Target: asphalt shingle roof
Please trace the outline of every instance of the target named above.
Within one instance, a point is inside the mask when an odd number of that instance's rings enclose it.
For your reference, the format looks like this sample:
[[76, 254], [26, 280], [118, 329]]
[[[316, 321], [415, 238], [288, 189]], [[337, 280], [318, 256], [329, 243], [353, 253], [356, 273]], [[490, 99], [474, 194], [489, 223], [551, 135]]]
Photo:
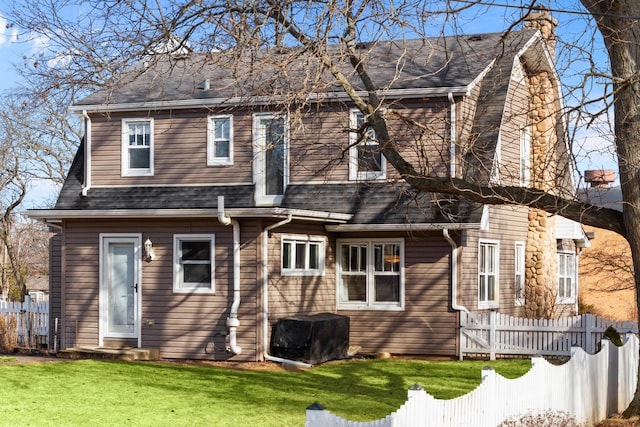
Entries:
[[[173, 101], [214, 98], [265, 96], [289, 93], [293, 91], [330, 93], [343, 91], [325, 70], [317, 82], [317, 60], [301, 50], [289, 49], [288, 50], [244, 51], [239, 60], [230, 58], [236, 51], [177, 56], [159, 55], [146, 65], [140, 63], [110, 87], [100, 90], [78, 102], [77, 106]], [[531, 29], [519, 32], [515, 31], [508, 34], [497, 33], [392, 41], [381, 41], [365, 45], [361, 50], [363, 61], [375, 85], [380, 89], [403, 90], [407, 89], [463, 87], [470, 84], [499, 56], [512, 57], [534, 33]], [[339, 67], [358, 90], [363, 88], [352, 68], [335, 48], [329, 49]], [[205, 80], [210, 81], [210, 89], [204, 90]]]

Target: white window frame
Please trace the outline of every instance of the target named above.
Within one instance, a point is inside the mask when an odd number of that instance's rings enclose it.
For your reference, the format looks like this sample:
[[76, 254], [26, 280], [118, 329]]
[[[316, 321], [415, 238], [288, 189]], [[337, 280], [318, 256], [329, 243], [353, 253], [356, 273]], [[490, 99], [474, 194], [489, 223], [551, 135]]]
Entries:
[[520, 144], [519, 179], [520, 185], [525, 187], [530, 185], [531, 179], [531, 131], [528, 125], [520, 130]]
[[[524, 305], [525, 301], [524, 291], [525, 287], [525, 260], [526, 246], [524, 241], [516, 241], [514, 245], [514, 287], [515, 305], [520, 306]], [[522, 290], [522, 295], [518, 297], [518, 290], [519, 286]]]
[[[253, 153], [254, 157], [253, 168], [253, 172], [255, 188], [255, 201], [257, 206], [269, 206], [276, 205], [282, 202], [283, 197], [289, 182], [289, 122], [288, 115], [284, 113], [262, 113], [253, 115]], [[267, 195], [264, 171], [266, 160], [264, 155], [265, 139], [264, 130], [260, 123], [260, 119], [282, 119], [284, 123], [284, 148], [283, 195]]]
[[[337, 241], [336, 262], [336, 282], [337, 288], [336, 292], [337, 306], [337, 310], [376, 310], [399, 311], [404, 310], [405, 289], [404, 268], [405, 261], [404, 244], [404, 239], [385, 238], [381, 239], [354, 239], [341, 239]], [[342, 246], [348, 245], [359, 244], [366, 245], [367, 249], [366, 272], [353, 274], [362, 274], [366, 276], [366, 301], [348, 301], [344, 294], [344, 287], [342, 281], [343, 270], [342, 261]], [[375, 262], [374, 245], [378, 244], [395, 244], [399, 245], [400, 260], [399, 263], [399, 270], [397, 273], [375, 272]], [[399, 301], [396, 303], [374, 301], [375, 289], [375, 275], [389, 275], [391, 274], [399, 276]]]
[[[326, 239], [322, 236], [300, 235], [283, 235], [281, 239], [281, 261], [280, 263], [282, 276], [323, 276], [325, 272]], [[304, 257], [304, 268], [296, 268], [297, 260], [297, 252], [294, 247], [301, 244], [305, 246]], [[310, 268], [310, 245], [318, 245], [317, 258], [317, 268]], [[290, 262], [289, 268], [284, 266], [285, 246], [287, 244], [291, 245]]]
[[[576, 302], [577, 282], [577, 256], [575, 253], [567, 251], [560, 251], [558, 254], [558, 274], [557, 295], [556, 302], [559, 304], [572, 304]], [[567, 297], [566, 290], [566, 280], [571, 279], [570, 290], [571, 294]], [[560, 290], [560, 285], [564, 280], [564, 288], [565, 292], [561, 295]], [[564, 265], [566, 269], [562, 272], [561, 265], [561, 258], [565, 258]], [[570, 266], [572, 271], [569, 271]]]
[[[496, 309], [499, 307], [500, 261], [500, 245], [498, 240], [480, 239], [478, 245], [478, 309]], [[487, 260], [487, 256], [482, 254], [484, 249], [490, 247], [495, 247], [493, 265], [482, 265], [482, 260]], [[489, 279], [493, 276], [493, 291], [494, 299], [489, 300]], [[482, 293], [481, 285], [484, 278], [485, 283], [486, 283], [484, 295]], [[486, 267], [491, 267], [491, 271], [486, 271]]]
[[[121, 126], [121, 176], [125, 177], [134, 176], [154, 176], [154, 118], [123, 118]], [[129, 146], [129, 125], [134, 123], [148, 124], [150, 128], [149, 137], [149, 168], [131, 168], [129, 165], [129, 151], [134, 148]]]
[[[208, 116], [207, 127], [207, 166], [222, 166], [233, 165], [233, 132], [234, 128], [233, 123], [233, 115], [212, 115]], [[215, 125], [217, 121], [228, 121], [229, 125], [229, 139], [217, 138], [215, 132]], [[216, 157], [216, 142], [228, 142], [228, 157]]]
[[358, 145], [380, 145], [378, 141], [374, 143], [367, 143], [367, 141], [362, 141], [358, 142], [359, 134], [354, 131], [360, 128], [358, 122], [360, 116], [364, 121], [364, 114], [357, 109], [351, 109], [350, 112], [349, 124], [352, 131], [349, 132], [349, 180], [378, 180], [386, 178], [386, 158], [381, 153], [380, 171], [361, 171], [358, 169], [359, 165], [358, 158]]
[[[173, 293], [207, 293], [211, 294], [215, 293], [215, 234], [174, 234], [173, 245]], [[210, 246], [210, 253], [211, 283], [200, 283], [192, 285], [188, 285], [183, 282], [183, 271], [181, 259], [181, 242], [190, 241], [209, 242]], [[205, 263], [193, 261], [189, 263]]]

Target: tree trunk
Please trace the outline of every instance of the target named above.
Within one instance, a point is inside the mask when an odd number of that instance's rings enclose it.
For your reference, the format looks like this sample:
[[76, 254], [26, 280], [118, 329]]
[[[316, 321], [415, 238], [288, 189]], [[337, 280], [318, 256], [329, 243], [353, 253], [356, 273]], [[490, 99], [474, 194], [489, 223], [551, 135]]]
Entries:
[[[635, 0], [604, 1], [600, 0], [581, 0], [597, 21], [598, 27], [603, 36], [610, 60], [613, 80], [616, 147], [617, 151], [622, 194], [624, 203], [623, 208], [623, 218], [632, 255], [635, 287], [636, 291], [636, 304], [640, 304], [638, 297], [640, 286], [640, 84], [638, 77], [640, 58], [640, 23], [631, 17], [640, 15], [640, 4]], [[623, 414], [625, 416], [640, 415], [640, 368], [638, 374], [638, 386], [630, 404]]]

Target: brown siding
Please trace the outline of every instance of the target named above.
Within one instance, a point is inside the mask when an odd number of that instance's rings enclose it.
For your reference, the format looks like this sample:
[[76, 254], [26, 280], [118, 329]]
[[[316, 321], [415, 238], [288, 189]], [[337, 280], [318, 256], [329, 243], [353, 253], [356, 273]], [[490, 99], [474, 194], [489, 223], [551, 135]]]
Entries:
[[[241, 228], [242, 253], [241, 258], [241, 303], [239, 311], [238, 345], [243, 349], [242, 354], [231, 357], [226, 351], [227, 338], [219, 333], [225, 330], [233, 293], [232, 228], [223, 226], [213, 219], [188, 221], [152, 220], [75, 221], [68, 224], [66, 229], [67, 245], [66, 302], [65, 306], [68, 326], [74, 330], [72, 340], [66, 345], [72, 345], [77, 338], [77, 345], [98, 345], [99, 255], [99, 233], [142, 233], [143, 239], [150, 238], [153, 242], [156, 253], [155, 260], [142, 264], [142, 283], [140, 289], [142, 297], [142, 347], [160, 348], [162, 358], [181, 358], [256, 360], [256, 296], [255, 229], [250, 223], [246, 230]], [[215, 294], [177, 294], [172, 292], [173, 262], [173, 237], [174, 233], [215, 233]], [[153, 320], [154, 326], [146, 326], [145, 320]], [[212, 339], [214, 346], [207, 345]]]
[[[349, 316], [351, 325], [350, 344], [361, 347], [363, 353], [385, 352], [407, 354], [455, 356], [457, 349], [458, 314], [450, 309], [450, 276], [449, 271], [451, 247], [444, 239], [440, 233], [423, 233], [410, 236], [402, 235], [405, 240], [405, 309], [401, 311], [369, 310], [341, 310], [337, 313]], [[398, 234], [388, 234], [383, 237], [398, 237]], [[350, 235], [343, 237], [358, 237]]]
[[[63, 235], [58, 233], [52, 236], [49, 240], [49, 323], [49, 346], [50, 350], [60, 348], [60, 330], [62, 318], [62, 255]], [[55, 329], [56, 319], [58, 323], [58, 330]], [[55, 343], [56, 337], [58, 340], [57, 347]]]
[[[230, 166], [206, 166], [207, 132], [207, 111], [186, 111], [101, 115], [93, 115], [92, 120], [91, 163], [93, 186], [132, 185], [206, 185], [242, 183], [253, 182], [252, 170], [253, 150], [252, 130], [253, 112], [246, 110], [236, 110], [233, 115], [234, 125], [234, 164]], [[343, 105], [334, 106], [290, 115], [290, 182], [325, 181], [348, 181], [349, 108]], [[449, 161], [449, 108], [447, 99], [410, 101], [392, 106], [397, 115], [389, 117], [390, 138], [399, 144], [399, 151], [417, 170], [427, 173], [446, 174]], [[121, 150], [122, 118], [152, 117], [154, 121], [154, 175], [149, 177], [121, 177]], [[388, 164], [387, 178], [398, 178], [398, 173]], [[424, 128], [407, 124], [408, 120], [420, 123]]]
[[500, 164], [500, 171], [503, 184], [508, 185], [519, 185], [520, 179], [520, 142], [521, 130], [528, 124], [529, 100], [529, 91], [525, 81], [516, 81], [511, 79], [509, 88], [502, 121], [500, 148], [501, 153]]
[[498, 241], [500, 253], [499, 264], [499, 311], [504, 314], [521, 315], [521, 307], [515, 306], [514, 279], [514, 263], [515, 241], [526, 242], [528, 218], [528, 208], [519, 206], [490, 206], [490, 217], [488, 230], [473, 230], [465, 232], [466, 236], [463, 238], [461, 280], [459, 286], [459, 302], [471, 311], [478, 310], [478, 239], [489, 239]]
[[[207, 140], [207, 111], [160, 113], [151, 114], [133, 112], [126, 115], [92, 116], [92, 159], [92, 185], [178, 185], [232, 183], [252, 183], [252, 143], [251, 139], [252, 117], [250, 113], [239, 111], [234, 113], [234, 166], [207, 166], [206, 160]], [[154, 177], [121, 177], [121, 148], [122, 118], [154, 117]]]
[[[277, 229], [277, 233], [273, 233], [269, 241], [269, 318], [271, 325], [279, 318], [302, 314], [308, 315], [324, 312], [335, 312], [336, 301], [335, 292], [335, 257], [334, 252], [335, 248], [334, 241], [327, 236], [322, 225], [318, 224], [293, 224]], [[325, 238], [325, 274], [320, 276], [281, 276], [281, 243], [283, 235], [321, 236]]]

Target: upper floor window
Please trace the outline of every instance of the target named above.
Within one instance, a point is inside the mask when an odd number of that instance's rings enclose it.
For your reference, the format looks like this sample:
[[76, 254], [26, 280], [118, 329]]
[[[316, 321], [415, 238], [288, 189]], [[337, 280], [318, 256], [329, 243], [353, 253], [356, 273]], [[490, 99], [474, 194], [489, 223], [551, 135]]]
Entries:
[[560, 303], [575, 303], [576, 269], [576, 254], [565, 252], [558, 253], [558, 279], [557, 302]]
[[499, 243], [496, 241], [482, 240], [479, 243], [479, 253], [478, 257], [479, 261], [478, 274], [478, 307], [481, 309], [494, 308], [498, 308], [499, 264]]
[[122, 167], [121, 172], [122, 176], [153, 176], [153, 119], [122, 119]]
[[520, 133], [520, 186], [529, 186], [531, 177], [531, 135], [529, 127], [524, 127]]
[[525, 242], [515, 242], [514, 263], [514, 283], [515, 301], [516, 305], [523, 305], [525, 301], [525, 275], [524, 271], [525, 259]]
[[215, 292], [214, 279], [214, 235], [210, 234], [179, 234], [174, 236], [174, 279], [173, 288], [174, 292], [183, 293], [211, 293]]
[[256, 193], [255, 197], [257, 205], [271, 205], [279, 203], [282, 199], [289, 179], [288, 148], [288, 130], [286, 117], [279, 114], [256, 114], [254, 118], [254, 179], [256, 186]]
[[404, 279], [403, 275], [404, 255], [404, 244], [402, 240], [377, 239], [373, 240], [350, 239], [338, 242], [338, 291], [338, 309], [376, 309], [395, 310], [404, 308]]
[[207, 152], [207, 165], [233, 165], [233, 115], [216, 115], [214, 116], [209, 116], [208, 121]]
[[386, 175], [386, 160], [382, 154], [378, 140], [374, 130], [368, 127], [362, 130], [365, 121], [365, 117], [363, 113], [357, 110], [350, 111], [350, 124], [349, 175], [349, 180], [363, 180], [384, 179]]
[[320, 275], [324, 274], [325, 247], [325, 241], [323, 237], [303, 236], [284, 236], [282, 240], [281, 255], [282, 253], [282, 275]]

